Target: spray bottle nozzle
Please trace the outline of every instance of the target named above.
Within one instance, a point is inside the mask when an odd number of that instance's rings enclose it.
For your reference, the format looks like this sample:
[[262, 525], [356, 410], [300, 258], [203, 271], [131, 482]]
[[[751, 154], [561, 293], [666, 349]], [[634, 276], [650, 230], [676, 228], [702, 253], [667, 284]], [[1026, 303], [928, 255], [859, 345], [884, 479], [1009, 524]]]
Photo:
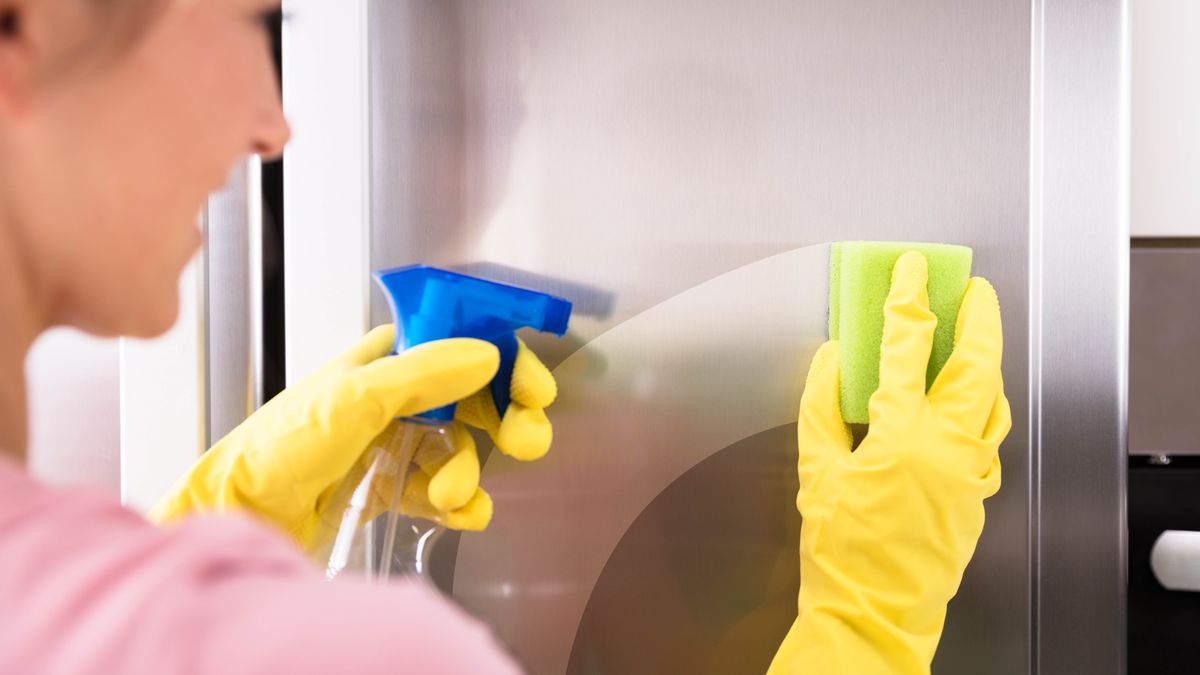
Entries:
[[[477, 338], [491, 342], [501, 351], [500, 369], [490, 388], [498, 411], [502, 417], [510, 401], [510, 384], [518, 347], [515, 332], [527, 327], [561, 336], [566, 332], [572, 306], [570, 302], [550, 295], [427, 266], [418, 265], [376, 272], [375, 278], [388, 297], [397, 330], [395, 352], [431, 341], [459, 337]], [[454, 409], [452, 405], [420, 415], [424, 419], [448, 421], [454, 417]]]

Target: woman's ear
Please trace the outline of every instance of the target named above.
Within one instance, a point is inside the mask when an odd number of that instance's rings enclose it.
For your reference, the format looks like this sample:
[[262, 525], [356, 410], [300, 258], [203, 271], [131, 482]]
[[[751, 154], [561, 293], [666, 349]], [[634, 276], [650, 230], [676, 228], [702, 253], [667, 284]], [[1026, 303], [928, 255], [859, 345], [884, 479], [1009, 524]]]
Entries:
[[0, 0], [0, 115], [7, 117], [20, 112], [28, 106], [28, 91], [36, 66], [36, 49], [31, 36], [29, 16], [30, 6], [39, 4], [25, 0]]
[[19, 20], [18, 12], [12, 7], [5, 7], [0, 12], [0, 35], [5, 37], [17, 34]]
[[62, 63], [87, 41], [94, 18], [84, 2], [57, 0], [0, 0], [0, 116], [19, 115], [30, 107], [37, 89], [44, 79], [51, 76]]

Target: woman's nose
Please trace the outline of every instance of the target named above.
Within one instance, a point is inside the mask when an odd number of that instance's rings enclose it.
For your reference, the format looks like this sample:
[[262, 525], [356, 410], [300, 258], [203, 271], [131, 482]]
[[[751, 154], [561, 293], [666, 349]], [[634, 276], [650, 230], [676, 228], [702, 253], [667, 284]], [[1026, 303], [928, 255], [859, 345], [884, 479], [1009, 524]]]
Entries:
[[283, 112], [282, 107], [277, 98], [267, 108], [261, 119], [252, 142], [252, 152], [261, 156], [264, 161], [272, 161], [280, 158], [287, 143], [291, 136], [291, 130]]

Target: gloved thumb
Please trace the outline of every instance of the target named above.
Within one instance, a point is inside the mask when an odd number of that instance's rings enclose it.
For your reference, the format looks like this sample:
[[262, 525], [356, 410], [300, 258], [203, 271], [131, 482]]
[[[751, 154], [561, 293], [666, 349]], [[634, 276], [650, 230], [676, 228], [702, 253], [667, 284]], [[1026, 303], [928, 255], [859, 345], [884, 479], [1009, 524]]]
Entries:
[[380, 418], [377, 424], [380, 428], [394, 417], [412, 415], [443, 407], [463, 399], [485, 387], [495, 376], [499, 367], [499, 350], [486, 341], [464, 338], [456, 338], [431, 342], [408, 349], [398, 355], [380, 358], [354, 370], [351, 376], [362, 397], [376, 403], [376, 411]]
[[842, 417], [840, 408], [839, 369], [839, 342], [829, 341], [822, 345], [814, 355], [802, 397], [798, 423], [798, 472], [801, 491], [810, 487], [831, 461], [850, 453], [852, 448], [852, 436]]
[[390, 354], [393, 349], [396, 331], [394, 324], [384, 324], [374, 328], [338, 357], [335, 362], [351, 367], [364, 365]]

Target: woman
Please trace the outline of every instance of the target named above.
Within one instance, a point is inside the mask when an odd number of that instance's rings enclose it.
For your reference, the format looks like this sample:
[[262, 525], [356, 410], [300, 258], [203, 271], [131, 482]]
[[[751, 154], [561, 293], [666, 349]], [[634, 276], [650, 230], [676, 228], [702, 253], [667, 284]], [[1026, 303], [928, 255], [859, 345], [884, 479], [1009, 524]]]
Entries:
[[[495, 348], [475, 340], [442, 341], [387, 358], [391, 329], [380, 329], [315, 375], [279, 396], [206, 454], [152, 513], [162, 528], [98, 495], [41, 486], [22, 471], [26, 436], [23, 360], [38, 334], [55, 325], [72, 325], [100, 335], [155, 336], [176, 319], [178, 276], [201, 242], [194, 216], [234, 162], [248, 153], [277, 157], [289, 137], [269, 57], [263, 18], [278, 10], [278, 0], [1, 0], [0, 7], [0, 443], [0, 673], [315, 672], [506, 673], [518, 669], [484, 628], [434, 593], [414, 584], [325, 583], [298, 550], [312, 538], [317, 507], [374, 435], [393, 418], [460, 401], [460, 420], [486, 429], [500, 449], [520, 459], [537, 459], [550, 447], [550, 427], [543, 410], [554, 400], [554, 379], [527, 349], [521, 350], [513, 382], [514, 404], [501, 418], [483, 390], [498, 368]], [[837, 406], [837, 345], [831, 342], [815, 358], [801, 413], [801, 510], [804, 516], [800, 616], [772, 668], [812, 668], [814, 672], [927, 672], [946, 609], [982, 527], [982, 501], [999, 487], [997, 448], [1009, 425], [1000, 379], [999, 312], [990, 285], [973, 281], [960, 313], [959, 347], [928, 397], [923, 388], [934, 319], [927, 308], [925, 259], [910, 253], [898, 263], [887, 310], [880, 392], [867, 439], [853, 455]], [[460, 426], [464, 449], [450, 459], [424, 465], [407, 497], [408, 509], [461, 529], [482, 529], [491, 517], [491, 501], [479, 485], [479, 462]], [[185, 518], [196, 513], [237, 510], [258, 519]]]
[[[278, 10], [278, 0], [18, 0], [0, 5], [0, 308], [0, 448], [0, 673], [310, 672], [516, 672], [516, 668], [485, 629], [435, 594], [410, 583], [383, 588], [323, 581], [291, 543], [249, 522], [197, 519], [167, 532], [95, 495], [44, 488], [20, 470], [26, 444], [23, 359], [34, 339], [49, 326], [70, 324], [100, 335], [155, 336], [171, 325], [177, 313], [178, 276], [202, 240], [194, 222], [208, 193], [221, 185], [235, 160], [250, 153], [277, 157], [290, 134], [280, 108], [264, 17]], [[336, 387], [359, 394], [358, 417], [374, 412], [367, 399], [381, 389], [388, 408], [428, 410], [478, 391], [496, 371], [496, 351], [484, 343], [462, 342], [435, 345], [411, 359], [392, 359], [362, 375], [344, 357]], [[386, 353], [387, 335], [376, 334], [347, 357], [363, 362]], [[276, 425], [303, 407], [302, 403], [274, 414]]]

